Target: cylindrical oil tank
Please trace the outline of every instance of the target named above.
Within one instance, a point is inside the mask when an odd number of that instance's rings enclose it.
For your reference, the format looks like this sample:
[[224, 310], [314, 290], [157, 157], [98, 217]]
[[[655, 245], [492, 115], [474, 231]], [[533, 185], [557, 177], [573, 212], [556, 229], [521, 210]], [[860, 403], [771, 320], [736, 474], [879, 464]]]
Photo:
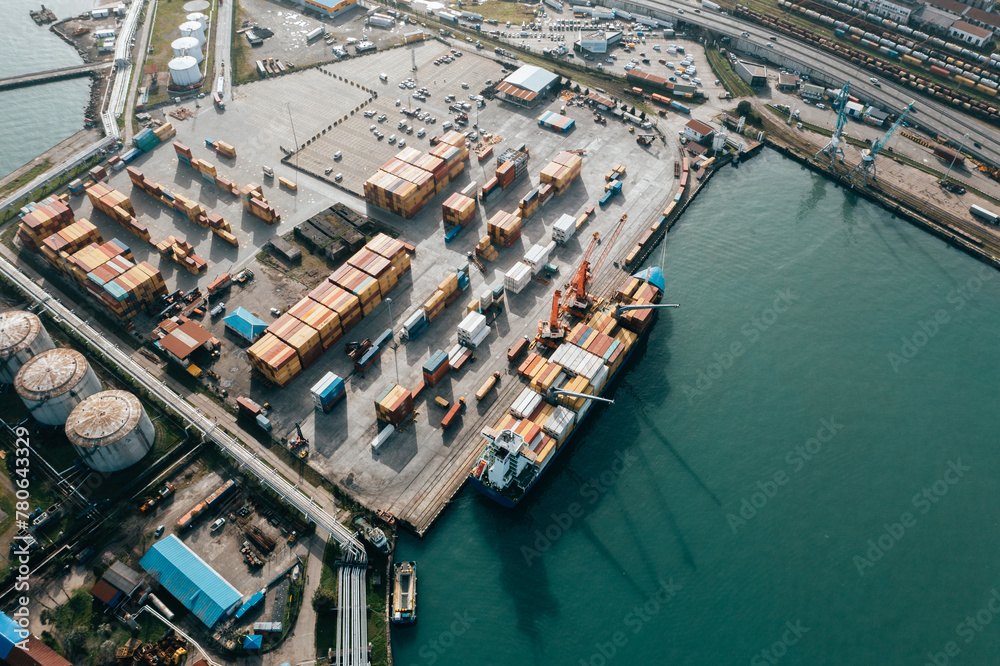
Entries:
[[196, 38], [190, 37], [182, 37], [172, 41], [171, 46], [175, 57], [192, 56], [198, 64], [204, 59], [201, 47]]
[[65, 348], [57, 348], [43, 352], [23, 365], [16, 375], [14, 385], [19, 396], [36, 421], [49, 425], [63, 425], [72, 411], [82, 400], [102, 390], [101, 382], [84, 356], [76, 350]]
[[199, 23], [203, 31], [207, 29], [208, 17], [204, 14], [200, 12], [195, 12], [186, 15], [186, 22], [195, 22]]
[[116, 390], [106, 390], [92, 395], [78, 404], [67, 419], [65, 427], [67, 437], [85, 463], [94, 470], [107, 473], [119, 471], [131, 466], [140, 461], [152, 449], [155, 439], [155, 429], [137, 396], [126, 391]]
[[0, 382], [8, 384], [13, 383], [18, 370], [29, 360], [43, 352], [54, 348], [54, 344], [38, 317], [33, 313], [21, 310], [8, 310], [0, 314]]
[[187, 86], [196, 84], [200, 82], [202, 78], [198, 63], [194, 57], [190, 56], [182, 56], [172, 59], [168, 64], [172, 82], [178, 86]]
[[206, 40], [205, 35], [205, 30], [201, 24], [196, 21], [190, 21], [181, 24], [179, 27], [180, 35], [186, 37], [194, 37], [198, 39], [200, 44], [204, 44]]

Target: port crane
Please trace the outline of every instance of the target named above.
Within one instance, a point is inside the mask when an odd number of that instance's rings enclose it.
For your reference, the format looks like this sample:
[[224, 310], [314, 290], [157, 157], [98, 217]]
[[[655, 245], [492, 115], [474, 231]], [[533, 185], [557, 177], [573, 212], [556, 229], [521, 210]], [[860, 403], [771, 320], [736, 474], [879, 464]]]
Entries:
[[549, 321], [540, 320], [536, 340], [550, 347], [556, 347], [565, 337], [567, 329], [560, 321], [560, 315], [567, 311], [582, 317], [595, 298], [586, 290], [592, 281], [592, 276], [599, 273], [623, 228], [628, 216], [623, 214], [613, 230], [609, 241], [596, 261], [592, 265], [590, 259], [596, 248], [602, 244], [599, 232], [594, 233], [579, 266], [566, 291], [556, 290], [553, 296], [552, 306]]
[[844, 156], [843, 145], [847, 141], [843, 131], [847, 121], [847, 104], [849, 92], [849, 82], [846, 81], [838, 97], [840, 104], [839, 112], [835, 128], [831, 137], [830, 142], [815, 155], [814, 160], [818, 161], [821, 155], [827, 155], [830, 159], [829, 167], [831, 169], [839, 154], [841, 164], [844, 162]]
[[861, 160], [857, 166], [851, 171], [851, 177], [856, 172], [861, 173], [863, 186], [867, 185], [869, 173], [873, 182], [877, 182], [877, 173], [875, 163], [877, 157], [897, 130], [914, 106], [912, 101], [900, 115], [890, 128], [880, 137], [873, 142], [870, 149], [866, 148], [861, 150]]

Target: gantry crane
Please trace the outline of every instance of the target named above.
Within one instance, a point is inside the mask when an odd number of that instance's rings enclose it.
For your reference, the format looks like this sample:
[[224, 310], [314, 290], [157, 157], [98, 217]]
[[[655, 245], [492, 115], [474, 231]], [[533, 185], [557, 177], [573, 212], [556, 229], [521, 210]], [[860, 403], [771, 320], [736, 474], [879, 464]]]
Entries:
[[838, 97], [840, 104], [836, 125], [829, 143], [817, 153], [814, 159], [818, 161], [821, 155], [827, 155], [830, 159], [829, 168], [832, 168], [838, 154], [842, 164], [844, 160], [844, 155], [843, 146], [846, 141], [843, 130], [847, 122], [847, 104], [849, 93], [849, 82], [846, 81]]
[[628, 218], [627, 214], [623, 214], [613, 230], [611, 236], [599, 258], [591, 265], [590, 258], [597, 247], [602, 244], [599, 232], [594, 233], [579, 266], [566, 291], [556, 290], [553, 296], [552, 306], [549, 320], [539, 320], [536, 338], [540, 343], [556, 348], [565, 337], [568, 328], [560, 322], [560, 316], [567, 312], [583, 317], [595, 298], [586, 291], [594, 276], [599, 273], [616, 242]]
[[877, 174], [875, 162], [878, 156], [912, 109], [913, 103], [912, 101], [887, 131], [873, 143], [870, 149], [861, 149], [861, 160], [857, 166], [851, 171], [851, 177], [856, 172], [862, 173], [862, 186], [867, 185], [869, 173], [873, 182], [877, 181]]

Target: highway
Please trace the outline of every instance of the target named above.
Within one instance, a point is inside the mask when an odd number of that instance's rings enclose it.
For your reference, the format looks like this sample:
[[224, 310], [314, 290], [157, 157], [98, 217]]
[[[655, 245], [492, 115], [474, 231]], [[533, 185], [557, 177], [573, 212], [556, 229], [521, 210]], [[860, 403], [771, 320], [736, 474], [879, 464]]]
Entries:
[[[681, 21], [752, 43], [760, 49], [766, 48], [790, 62], [798, 63], [797, 69], [825, 73], [839, 88], [846, 80], [851, 82], [852, 94], [885, 104], [898, 114], [914, 99], [917, 113], [910, 116], [911, 123], [959, 141], [965, 132], [983, 147], [978, 149], [967, 143], [966, 149], [994, 164], [1000, 164], [1000, 132], [995, 128], [969, 116], [950, 106], [944, 105], [889, 81], [882, 82], [880, 89], [867, 81], [873, 74], [811, 45], [795, 41], [782, 34], [771, 32], [753, 23], [705, 9], [696, 14], [693, 8], [700, 8], [700, 4], [640, 0], [612, 1], [601, 4], [619, 6], [627, 11], [642, 12], [676, 22]], [[741, 37], [742, 32], [749, 33], [749, 38]], [[769, 41], [773, 35], [777, 41]]]
[[[75, 329], [89, 344], [103, 352], [108, 360], [171, 408], [193, 428], [212, 441], [233, 458], [240, 467], [253, 473], [261, 483], [273, 490], [289, 504], [329, 534], [340, 545], [346, 565], [339, 570], [338, 576], [343, 575], [346, 583], [339, 588], [340, 622], [337, 635], [338, 653], [345, 656], [344, 664], [367, 664], [366, 572], [367, 556], [364, 547], [351, 531], [340, 523], [313, 500], [259, 458], [256, 453], [231, 437], [182, 398], [115, 345], [111, 344], [97, 331], [28, 278], [4, 258], [0, 256], [0, 271], [55, 317]], [[346, 649], [341, 651], [341, 636]]]

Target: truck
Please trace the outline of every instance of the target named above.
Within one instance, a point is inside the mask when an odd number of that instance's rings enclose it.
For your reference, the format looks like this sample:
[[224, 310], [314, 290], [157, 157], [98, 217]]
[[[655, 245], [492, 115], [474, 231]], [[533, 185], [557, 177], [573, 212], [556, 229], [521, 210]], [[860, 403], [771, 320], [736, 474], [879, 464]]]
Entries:
[[441, 421], [441, 426], [442, 430], [446, 430], [451, 427], [458, 415], [465, 409], [466, 403], [465, 397], [461, 397], [459, 400], [452, 404], [452, 405], [444, 417]]
[[231, 274], [227, 273], [223, 273], [223, 274], [211, 282], [207, 287], [207, 293], [211, 296], [226, 289], [231, 286], [232, 282]]
[[493, 373], [480, 387], [475, 394], [477, 402], [483, 400], [499, 381], [500, 377], [500, 373], [498, 371]]
[[221, 97], [219, 93], [213, 90], [212, 97], [213, 101], [216, 107], [221, 110], [225, 109], [225, 104]]
[[508, 349], [507, 356], [508, 363], [511, 364], [515, 363], [527, 350], [530, 343], [527, 336], [521, 338], [515, 345]]

